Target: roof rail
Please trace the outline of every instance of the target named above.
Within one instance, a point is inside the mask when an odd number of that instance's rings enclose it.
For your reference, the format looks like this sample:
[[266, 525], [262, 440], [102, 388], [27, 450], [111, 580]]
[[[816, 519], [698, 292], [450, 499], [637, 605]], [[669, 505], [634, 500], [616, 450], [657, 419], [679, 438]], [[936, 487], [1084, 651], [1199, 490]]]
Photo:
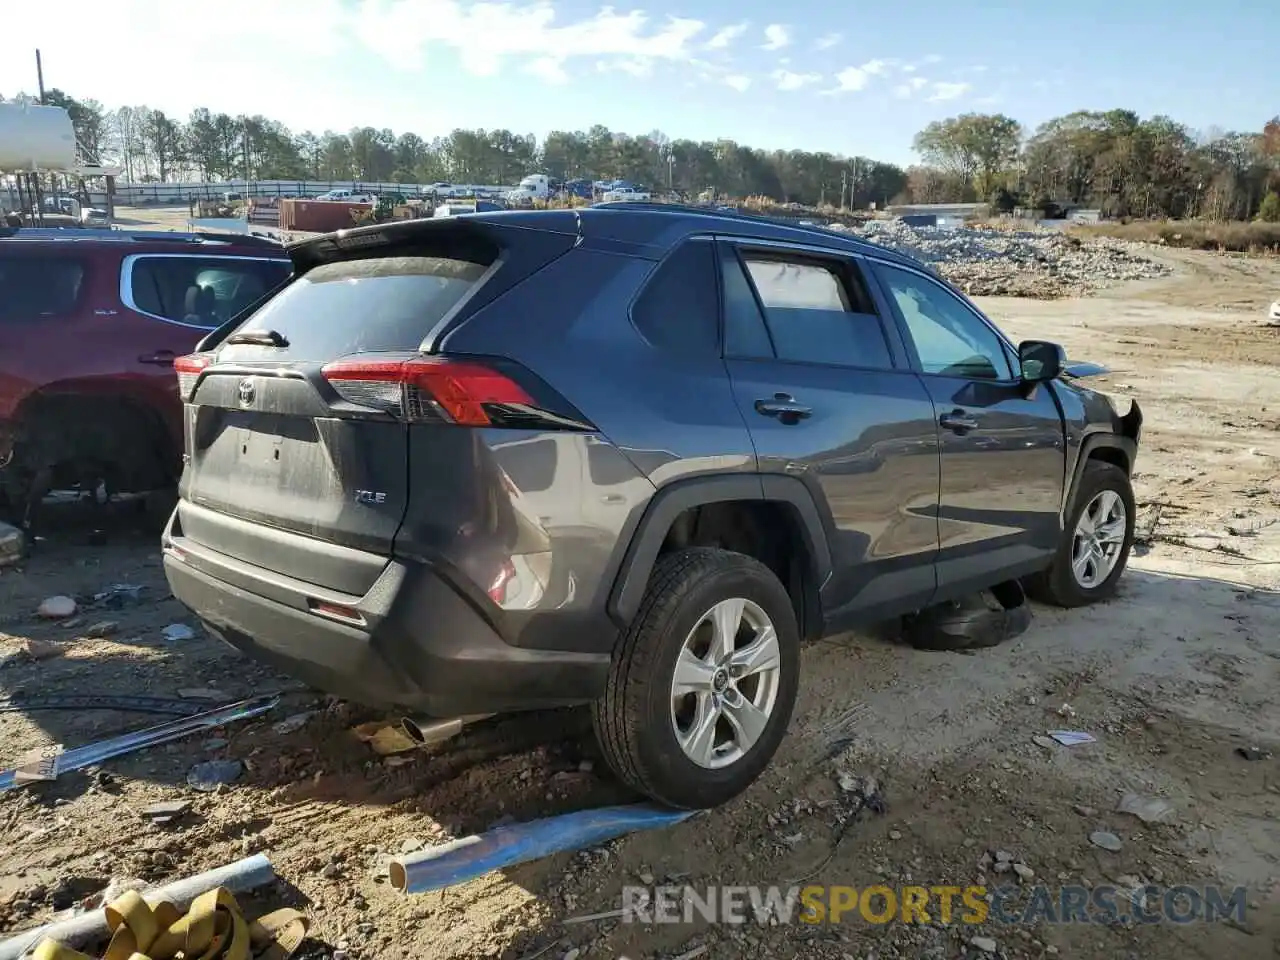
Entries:
[[163, 242], [197, 244], [221, 244], [245, 246], [260, 246], [281, 247], [282, 243], [269, 237], [250, 234], [203, 232], [106, 230], [90, 228], [26, 227], [0, 228], [0, 240], [50, 240], [71, 241], [80, 240], [127, 243], [134, 242]]
[[852, 234], [834, 231], [824, 226], [802, 224], [789, 218], [744, 212], [736, 209], [723, 209], [708, 205], [681, 204], [656, 201], [607, 201], [594, 204], [587, 209], [622, 210], [645, 210], [699, 215], [723, 219], [772, 224], [807, 233], [818, 234], [828, 239], [835, 237], [850, 243], [880, 248], [873, 242]]

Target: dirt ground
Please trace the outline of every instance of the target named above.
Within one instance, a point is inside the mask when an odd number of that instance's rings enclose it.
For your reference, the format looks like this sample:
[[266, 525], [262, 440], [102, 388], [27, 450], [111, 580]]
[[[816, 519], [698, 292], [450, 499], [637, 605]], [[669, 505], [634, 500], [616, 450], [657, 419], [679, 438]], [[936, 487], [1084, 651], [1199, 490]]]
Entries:
[[[281, 882], [251, 902], [251, 912], [289, 903], [308, 911], [314, 927], [301, 955], [314, 957], [799, 958], [902, 960], [972, 958], [1252, 958], [1280, 956], [1280, 721], [1280, 332], [1262, 325], [1262, 306], [1280, 295], [1280, 261], [1166, 251], [1176, 275], [1079, 301], [988, 300], [981, 303], [1015, 338], [1048, 337], [1113, 371], [1097, 385], [1141, 403], [1147, 420], [1136, 480], [1141, 538], [1118, 600], [1080, 612], [1036, 608], [1031, 630], [1008, 644], [971, 655], [920, 652], [883, 636], [846, 635], [807, 648], [796, 721], [774, 765], [743, 798], [682, 825], [501, 871], [439, 893], [399, 896], [385, 880], [387, 855], [483, 829], [507, 816], [519, 819], [628, 799], [597, 760], [583, 713], [569, 711], [482, 725], [445, 746], [390, 765], [348, 731], [370, 715], [309, 693], [205, 639], [165, 640], [164, 626], [191, 622], [166, 590], [152, 535], [115, 516], [95, 535], [76, 517], [51, 533], [21, 570], [0, 571], [0, 658], [28, 638], [56, 643], [58, 655], [35, 663], [17, 656], [0, 670], [0, 696], [102, 692], [171, 696], [186, 688], [213, 688], [229, 697], [283, 689], [286, 702], [269, 717], [106, 762], [101, 769], [0, 794], [0, 932], [29, 927], [113, 880], [174, 880], [260, 850], [270, 856]], [[987, 851], [1006, 851], [1035, 873], [1033, 883], [1245, 885], [1246, 919], [1212, 924], [902, 924], [654, 925], [574, 919], [616, 909], [623, 884], [849, 884], [995, 885], [1010, 881], [991, 866]], [[110, 712], [0, 712], [0, 766], [50, 742], [74, 746], [158, 720]], [[216, 794], [196, 792], [185, 781], [193, 763], [222, 757], [245, 761], [246, 773]], [[876, 778], [886, 810], [852, 819], [842, 776]], [[1151, 825], [1114, 809], [1126, 792], [1167, 799], [1173, 814]], [[85, 607], [70, 623], [39, 622], [36, 605], [54, 593], [78, 597]], [[147, 824], [138, 811], [161, 799], [190, 800], [192, 812], [164, 827]], [[121, 582], [145, 587], [137, 600], [114, 608], [91, 599]], [[1044, 741], [1046, 730], [1087, 730], [1098, 742], [1068, 747]], [[1115, 852], [1090, 844], [1093, 831], [1108, 831], [1121, 841]], [[279, 732], [277, 721], [308, 711], [297, 730]]]

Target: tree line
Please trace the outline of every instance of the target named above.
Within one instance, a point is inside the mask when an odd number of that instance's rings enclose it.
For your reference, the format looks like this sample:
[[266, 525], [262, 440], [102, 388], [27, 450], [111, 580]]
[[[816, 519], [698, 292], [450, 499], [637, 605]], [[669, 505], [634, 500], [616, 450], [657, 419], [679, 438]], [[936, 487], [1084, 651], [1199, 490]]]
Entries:
[[987, 202], [1003, 212], [1021, 208], [1052, 216], [1066, 208], [1093, 207], [1112, 217], [1239, 219], [1279, 219], [1280, 163], [1280, 115], [1256, 131], [1194, 131], [1166, 116], [1143, 118], [1128, 110], [1080, 111], [1048, 121], [1030, 132], [1007, 115], [971, 113], [931, 123], [913, 139], [922, 163], [905, 168], [863, 157], [804, 151], [768, 151], [725, 140], [670, 139], [659, 131], [634, 136], [597, 125], [585, 131], [552, 131], [542, 140], [507, 130], [463, 129], [427, 140], [413, 133], [363, 127], [351, 131], [295, 134], [279, 122], [262, 116], [232, 116], [197, 107], [185, 120], [143, 106], [108, 109], [96, 101], [77, 99], [57, 89], [47, 92], [46, 102], [67, 108], [86, 158], [120, 165], [131, 182], [248, 179], [352, 180], [373, 182], [510, 184], [535, 171], [562, 178], [623, 179], [692, 196], [708, 190], [727, 196], [766, 196], [782, 202], [864, 208], [892, 203]]

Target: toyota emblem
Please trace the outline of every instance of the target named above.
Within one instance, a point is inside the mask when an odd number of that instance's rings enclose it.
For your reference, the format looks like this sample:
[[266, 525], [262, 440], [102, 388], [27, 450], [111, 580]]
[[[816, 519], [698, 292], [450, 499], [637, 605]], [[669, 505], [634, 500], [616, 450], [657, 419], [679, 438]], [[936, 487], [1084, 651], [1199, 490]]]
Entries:
[[256, 393], [256, 389], [252, 378], [245, 378], [240, 381], [238, 389], [239, 402], [241, 406], [247, 407], [252, 405]]

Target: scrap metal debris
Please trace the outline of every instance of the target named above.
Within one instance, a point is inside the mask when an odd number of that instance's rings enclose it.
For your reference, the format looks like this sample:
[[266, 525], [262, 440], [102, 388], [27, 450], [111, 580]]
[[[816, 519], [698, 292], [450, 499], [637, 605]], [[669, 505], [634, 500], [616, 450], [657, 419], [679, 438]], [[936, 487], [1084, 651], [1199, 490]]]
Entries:
[[140, 817], [152, 823], [159, 825], [164, 825], [186, 814], [191, 809], [192, 803], [186, 800], [163, 801], [149, 805], [138, 812]]
[[199, 712], [202, 706], [177, 699], [143, 696], [117, 695], [54, 695], [40, 696], [18, 694], [0, 698], [0, 713], [52, 710], [107, 710], [177, 716], [189, 716]]
[[[51, 771], [54, 778], [62, 773], [96, 765], [107, 759], [182, 738], [194, 733], [265, 714], [278, 705], [280, 697], [276, 695], [244, 700], [200, 714], [171, 721], [160, 725], [66, 751], [57, 756]], [[0, 771], [0, 793], [22, 785], [16, 770]]]

